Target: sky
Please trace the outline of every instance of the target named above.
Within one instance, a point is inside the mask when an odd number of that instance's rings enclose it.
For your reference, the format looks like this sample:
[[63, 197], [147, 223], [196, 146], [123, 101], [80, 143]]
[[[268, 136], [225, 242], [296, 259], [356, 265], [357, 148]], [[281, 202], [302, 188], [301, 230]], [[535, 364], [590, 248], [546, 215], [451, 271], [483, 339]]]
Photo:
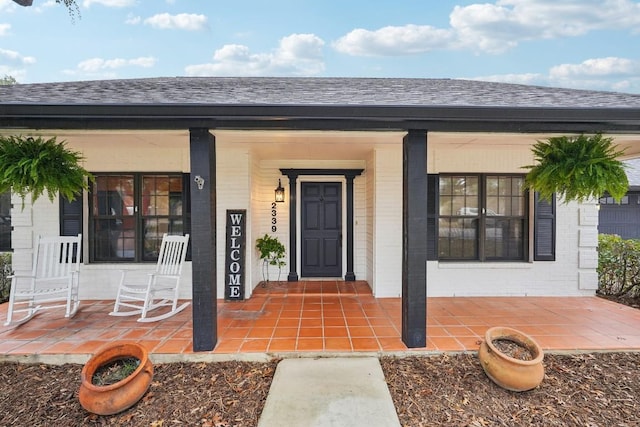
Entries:
[[393, 0], [233, 0], [77, 0], [78, 14], [71, 18], [67, 9], [53, 0], [34, 0], [31, 7], [22, 7], [10, 0], [0, 0], [0, 77], [11, 76], [21, 83], [183, 76], [373, 77], [440, 78], [468, 79], [570, 88], [640, 93], [640, 0]]

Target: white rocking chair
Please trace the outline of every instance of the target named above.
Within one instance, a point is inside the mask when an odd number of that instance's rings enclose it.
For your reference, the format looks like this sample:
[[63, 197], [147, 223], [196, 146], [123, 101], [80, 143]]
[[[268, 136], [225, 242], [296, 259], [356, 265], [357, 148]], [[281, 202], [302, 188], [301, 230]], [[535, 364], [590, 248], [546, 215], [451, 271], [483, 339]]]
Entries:
[[[113, 316], [128, 316], [141, 314], [137, 322], [153, 322], [168, 318], [185, 309], [191, 302], [186, 302], [178, 306], [178, 298], [181, 273], [186, 256], [189, 234], [182, 236], [164, 234], [155, 271], [149, 274], [147, 284], [131, 284], [127, 282], [127, 272], [123, 270], [113, 312], [108, 313]], [[170, 307], [169, 311], [155, 316], [148, 316], [148, 312], [162, 307]], [[133, 310], [120, 311], [125, 307]]]
[[[81, 255], [82, 233], [75, 236], [37, 237], [33, 258], [32, 274], [28, 275], [17, 274], [10, 276], [12, 281], [6, 322], [5, 326], [22, 324], [32, 318], [39, 310], [46, 309], [65, 307], [65, 317], [69, 318], [74, 316], [79, 306], [78, 290], [79, 282], [79, 270]], [[17, 320], [13, 319], [15, 313], [25, 312], [26, 315]]]

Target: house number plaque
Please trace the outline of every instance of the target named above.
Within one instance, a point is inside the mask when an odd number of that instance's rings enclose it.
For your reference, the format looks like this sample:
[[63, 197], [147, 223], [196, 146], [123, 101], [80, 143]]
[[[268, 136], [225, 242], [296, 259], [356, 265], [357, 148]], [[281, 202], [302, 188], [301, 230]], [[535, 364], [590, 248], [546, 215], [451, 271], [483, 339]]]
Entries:
[[271, 207], [271, 231], [276, 233], [277, 229], [277, 204], [276, 202], [272, 202]]

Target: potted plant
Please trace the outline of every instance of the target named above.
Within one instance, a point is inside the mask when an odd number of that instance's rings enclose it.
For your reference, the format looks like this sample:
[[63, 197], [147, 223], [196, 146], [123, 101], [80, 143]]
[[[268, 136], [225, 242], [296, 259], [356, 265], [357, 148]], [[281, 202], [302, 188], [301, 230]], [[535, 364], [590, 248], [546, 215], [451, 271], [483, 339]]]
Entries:
[[278, 282], [280, 281], [281, 269], [286, 264], [284, 260], [285, 254], [285, 246], [279, 241], [277, 237], [272, 237], [266, 234], [264, 236], [257, 239], [256, 242], [256, 248], [259, 252], [260, 258], [263, 262], [262, 269], [263, 281], [269, 282], [269, 267], [270, 265], [278, 267]]
[[87, 180], [93, 180], [93, 176], [80, 165], [83, 158], [80, 153], [67, 149], [65, 142], [57, 142], [56, 137], [45, 139], [40, 136], [0, 136], [0, 193], [11, 190], [21, 196], [23, 203], [27, 194], [31, 193], [33, 203], [46, 191], [51, 202], [58, 193], [71, 202], [83, 190], [88, 188]]
[[529, 170], [524, 183], [531, 189], [538, 192], [541, 198], [550, 201], [556, 192], [565, 202], [572, 201], [582, 202], [591, 198], [598, 198], [608, 192], [617, 202], [625, 195], [628, 189], [628, 182], [623, 163], [617, 158], [624, 153], [614, 145], [612, 138], [606, 138], [599, 134], [589, 136], [581, 135], [572, 137], [566, 136], [551, 137], [546, 141], [538, 141], [532, 149], [537, 164], [523, 167]]
[[87, 411], [100, 415], [112, 415], [123, 411], [129, 408], [139, 401], [148, 389], [153, 378], [153, 366], [149, 358], [146, 348], [136, 343], [114, 343], [106, 346], [93, 355], [84, 366], [81, 373], [81, 384], [78, 395], [80, 403]]
[[515, 329], [504, 327], [492, 327], [486, 331], [485, 338], [481, 343], [478, 355], [481, 364], [487, 376], [498, 385], [508, 390], [520, 392], [530, 390], [538, 386], [544, 378], [544, 368], [542, 363], [544, 355], [542, 349], [533, 338]]

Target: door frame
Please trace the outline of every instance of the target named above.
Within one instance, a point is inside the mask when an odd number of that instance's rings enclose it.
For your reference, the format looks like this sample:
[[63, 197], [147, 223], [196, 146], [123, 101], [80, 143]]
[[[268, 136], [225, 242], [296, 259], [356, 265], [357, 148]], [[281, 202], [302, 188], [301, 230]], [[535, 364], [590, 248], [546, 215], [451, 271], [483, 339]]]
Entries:
[[345, 242], [343, 246], [343, 263], [344, 281], [355, 281], [354, 264], [354, 183], [355, 177], [360, 176], [365, 169], [290, 169], [280, 168], [281, 173], [289, 178], [289, 255], [290, 259], [288, 264], [290, 269], [287, 281], [298, 281], [299, 277], [297, 272], [300, 271], [300, 228], [299, 224], [300, 208], [300, 188], [299, 177], [304, 176], [305, 181], [343, 181], [343, 207], [342, 211], [343, 219], [342, 225]]

